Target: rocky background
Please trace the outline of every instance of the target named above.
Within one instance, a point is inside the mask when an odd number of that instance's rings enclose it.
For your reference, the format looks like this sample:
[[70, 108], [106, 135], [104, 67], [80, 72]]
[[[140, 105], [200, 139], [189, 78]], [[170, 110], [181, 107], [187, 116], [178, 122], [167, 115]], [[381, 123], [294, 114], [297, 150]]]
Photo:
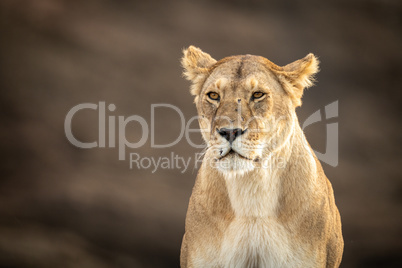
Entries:
[[[253, 54], [265, 56], [281, 66], [314, 52], [322, 62], [317, 85], [305, 93], [303, 106], [297, 110], [301, 123], [314, 112], [338, 99], [340, 117], [309, 126], [304, 130], [314, 150], [325, 152], [326, 123], [339, 122], [339, 166], [322, 165], [332, 183], [343, 222], [345, 249], [342, 267], [402, 267], [402, 214], [402, 176], [401, 127], [402, 3], [396, 0], [308, 1], [185, 1], [37, 0], [1, 0], [0, 5], [0, 146], [1, 150], [0, 211], [0, 267], [178, 267], [180, 247], [188, 201], [197, 171], [194, 166], [183, 172], [179, 168], [158, 170], [131, 168], [128, 159], [119, 161], [117, 148], [80, 149], [72, 145], [65, 136], [64, 121], [69, 110], [77, 104], [103, 102], [116, 105], [115, 111], [106, 110], [106, 116], [124, 116], [139, 115], [150, 123], [152, 103], [169, 103], [180, 108], [187, 121], [197, 113], [188, 90], [190, 84], [182, 78], [179, 63], [182, 48], [194, 44], [218, 59], [235, 54]], [[136, 153], [143, 157], [171, 157], [171, 153], [194, 161], [195, 154], [202, 149], [193, 148], [184, 138], [173, 147], [163, 149], [151, 148], [150, 133], [145, 145], [136, 149], [127, 148], [126, 155]], [[164, 109], [155, 114], [155, 142], [168, 143], [179, 137], [181, 124], [178, 115], [174, 110]], [[82, 141], [98, 141], [98, 113], [89, 109], [78, 112], [72, 123], [73, 134]], [[133, 142], [138, 141], [143, 134], [138, 123], [127, 124], [126, 138]], [[199, 134], [192, 134], [193, 142], [200, 141]]]

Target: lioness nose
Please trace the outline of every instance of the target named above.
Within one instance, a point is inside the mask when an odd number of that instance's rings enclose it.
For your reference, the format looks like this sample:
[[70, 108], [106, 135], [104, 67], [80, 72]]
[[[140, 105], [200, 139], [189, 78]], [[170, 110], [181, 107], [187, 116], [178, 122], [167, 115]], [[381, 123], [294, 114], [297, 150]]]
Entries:
[[231, 143], [239, 136], [243, 134], [246, 131], [242, 131], [242, 129], [238, 128], [233, 129], [221, 128], [222, 129], [217, 130], [219, 134]]

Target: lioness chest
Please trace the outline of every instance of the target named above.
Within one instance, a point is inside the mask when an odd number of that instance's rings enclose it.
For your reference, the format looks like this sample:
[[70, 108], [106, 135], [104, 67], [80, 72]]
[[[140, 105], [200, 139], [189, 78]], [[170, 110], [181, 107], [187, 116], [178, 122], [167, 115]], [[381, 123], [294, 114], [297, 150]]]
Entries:
[[307, 245], [303, 245], [297, 242], [295, 237], [280, 224], [272, 219], [261, 219], [239, 218], [233, 221], [228, 227], [224, 234], [218, 259], [219, 264], [218, 267], [247, 267], [251, 268], [264, 267], [314, 267], [314, 259]]
[[[283, 267], [317, 267], [317, 256], [314, 256], [311, 246], [300, 241], [297, 235], [283, 225], [278, 219], [275, 211], [278, 205], [278, 197], [279, 181], [274, 174], [270, 174], [270, 184], [263, 180], [255, 179], [251, 177], [247, 180], [227, 180], [226, 184], [231, 205], [234, 211], [234, 217], [222, 232], [220, 247], [219, 252], [216, 253], [216, 260], [215, 267], [263, 268], [270, 267], [276, 268]], [[204, 267], [211, 267], [210, 264]]]

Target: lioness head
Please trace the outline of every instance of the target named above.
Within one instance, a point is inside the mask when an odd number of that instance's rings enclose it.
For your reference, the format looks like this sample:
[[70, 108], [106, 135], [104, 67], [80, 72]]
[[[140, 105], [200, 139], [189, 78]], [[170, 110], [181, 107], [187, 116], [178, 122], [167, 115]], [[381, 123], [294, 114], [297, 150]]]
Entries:
[[273, 152], [286, 145], [293, 132], [297, 120], [294, 109], [301, 104], [303, 89], [312, 85], [313, 81], [313, 75], [318, 72], [318, 61], [313, 54], [309, 54], [305, 57], [283, 67], [278, 66], [263, 57], [250, 55], [234, 56], [217, 61], [208, 54], [191, 45], [184, 53], [182, 60], [185, 77], [192, 82], [191, 91], [195, 98], [202, 135], [207, 144], [205, 159], [220, 171], [224, 173], [237, 172], [246, 172], [254, 169], [257, 165], [270, 157]]

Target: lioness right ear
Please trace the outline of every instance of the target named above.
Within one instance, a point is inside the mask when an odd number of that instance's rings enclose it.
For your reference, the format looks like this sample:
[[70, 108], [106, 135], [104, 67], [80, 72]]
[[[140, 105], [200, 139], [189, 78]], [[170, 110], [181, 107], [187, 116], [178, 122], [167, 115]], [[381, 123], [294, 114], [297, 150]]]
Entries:
[[204, 52], [200, 49], [193, 46], [191, 46], [183, 51], [183, 55], [184, 54], [182, 58], [181, 63], [184, 69], [183, 73], [186, 79], [192, 81], [192, 85], [190, 91], [192, 95], [198, 95], [200, 92], [202, 84], [208, 76], [208, 71], [211, 66], [216, 63], [216, 60], [214, 59], [208, 54]]

